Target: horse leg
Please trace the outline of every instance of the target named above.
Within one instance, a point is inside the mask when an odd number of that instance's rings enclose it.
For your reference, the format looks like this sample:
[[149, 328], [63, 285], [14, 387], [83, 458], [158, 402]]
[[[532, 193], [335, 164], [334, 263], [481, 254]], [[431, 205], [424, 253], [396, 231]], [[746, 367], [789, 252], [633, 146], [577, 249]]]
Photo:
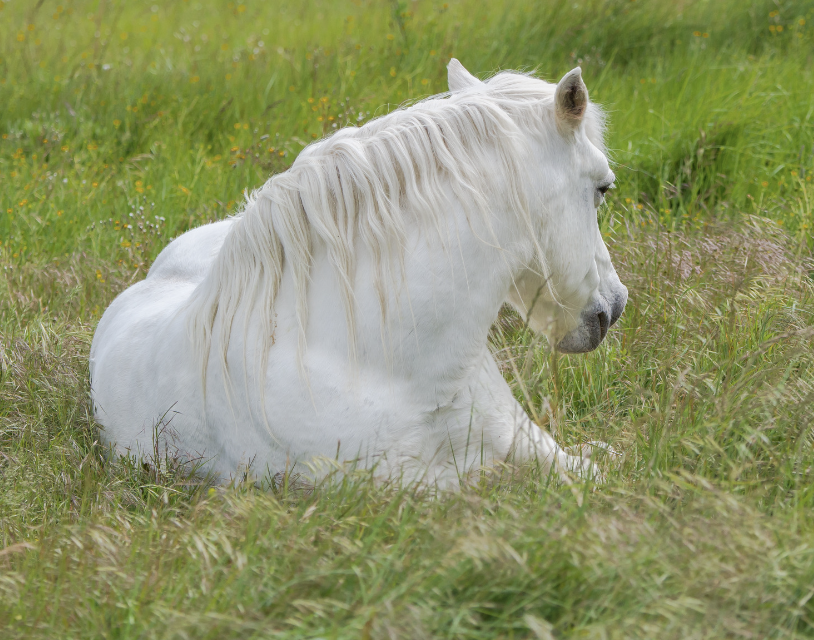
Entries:
[[511, 443], [506, 453], [506, 459], [519, 463], [534, 459], [541, 464], [545, 474], [555, 473], [565, 482], [570, 483], [573, 477], [598, 479], [599, 475], [597, 467], [591, 461], [592, 447], [579, 446], [566, 449], [559, 445], [549, 433], [532, 421], [514, 397], [508, 384], [502, 376], [492, 355], [486, 354], [481, 374], [481, 386], [488, 390], [494, 412], [500, 418], [491, 422], [502, 431], [510, 429], [509, 438], [502, 439]]
[[570, 484], [574, 476], [581, 479], [590, 479], [597, 480], [601, 479], [601, 474], [591, 459], [592, 449], [581, 446], [566, 448], [560, 446], [548, 432], [531, 421], [518, 405], [518, 410], [521, 414], [517, 422], [514, 445], [511, 453], [515, 462], [522, 462], [528, 460], [536, 460], [540, 463], [545, 474], [555, 473], [566, 483]]

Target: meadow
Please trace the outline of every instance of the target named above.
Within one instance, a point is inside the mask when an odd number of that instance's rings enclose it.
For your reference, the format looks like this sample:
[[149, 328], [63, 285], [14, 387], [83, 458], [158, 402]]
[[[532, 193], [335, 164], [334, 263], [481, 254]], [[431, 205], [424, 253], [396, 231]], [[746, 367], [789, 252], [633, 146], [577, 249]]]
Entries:
[[[580, 0], [408, 1], [362, 0], [244, 1], [0, 0], [0, 635], [4, 638], [814, 638], [814, 240], [814, 5], [802, 0]], [[502, 312], [490, 336], [500, 364], [528, 413], [565, 443], [604, 439], [620, 454], [601, 486], [560, 486], [531, 466], [482, 476], [457, 494], [374, 482], [361, 471], [309, 489], [290, 476], [261, 478], [218, 490], [183, 468], [153, 468], [105, 455], [89, 404], [87, 358], [95, 323], [116, 294], [142, 277], [171, 237], [239, 209], [243, 194], [289, 166], [307, 143], [347, 124], [360, 124], [402, 104], [446, 90], [445, 65], [453, 55], [481, 78], [499, 69], [533, 70], [552, 82], [579, 64], [593, 100], [609, 114], [608, 145], [618, 183], [600, 212], [601, 227], [631, 302], [599, 350], [584, 356], [556, 356], [509, 311]]]

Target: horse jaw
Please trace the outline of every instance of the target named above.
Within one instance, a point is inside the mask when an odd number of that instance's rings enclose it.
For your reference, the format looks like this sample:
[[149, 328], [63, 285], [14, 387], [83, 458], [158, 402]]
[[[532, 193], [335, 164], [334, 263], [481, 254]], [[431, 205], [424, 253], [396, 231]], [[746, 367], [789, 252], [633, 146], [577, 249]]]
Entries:
[[[594, 288], [588, 296], [588, 303], [579, 310], [569, 310], [540, 292], [545, 292], [545, 279], [535, 272], [527, 271], [514, 279], [507, 301], [521, 316], [532, 331], [545, 335], [554, 349], [563, 353], [584, 353], [596, 349], [605, 337], [609, 329], [621, 316], [628, 298], [628, 290], [620, 281], [609, 259], [606, 264], [601, 264], [603, 273], [599, 286]], [[607, 253], [603, 243], [602, 249]]]

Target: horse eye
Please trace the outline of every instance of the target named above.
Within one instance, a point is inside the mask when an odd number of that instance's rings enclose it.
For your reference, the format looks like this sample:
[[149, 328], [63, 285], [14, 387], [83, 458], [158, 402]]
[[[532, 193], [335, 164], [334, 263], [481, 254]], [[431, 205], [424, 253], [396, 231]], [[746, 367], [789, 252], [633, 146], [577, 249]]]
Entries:
[[595, 201], [594, 203], [597, 208], [604, 202], [606, 193], [609, 189], [613, 188], [613, 182], [597, 187], [595, 197]]

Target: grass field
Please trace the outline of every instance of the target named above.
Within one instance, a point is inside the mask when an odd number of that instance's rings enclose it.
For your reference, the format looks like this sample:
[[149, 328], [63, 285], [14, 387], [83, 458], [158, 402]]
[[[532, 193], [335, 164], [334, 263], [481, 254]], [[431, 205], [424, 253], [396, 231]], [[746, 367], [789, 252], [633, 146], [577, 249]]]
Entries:
[[[0, 0], [0, 637], [5, 638], [814, 638], [814, 241], [814, 7], [810, 2], [641, 0], [388, 2], [145, 2]], [[507, 311], [493, 327], [493, 346], [524, 407], [563, 442], [603, 439], [623, 454], [602, 487], [581, 490], [552, 484], [531, 468], [509, 469], [453, 495], [371, 483], [363, 473], [307, 492], [287, 483], [263, 491], [249, 484], [216, 491], [177, 470], [160, 472], [104, 456], [89, 409], [87, 356], [95, 323], [114, 296], [139, 278], [170, 239], [193, 226], [229, 215], [249, 189], [290, 165], [306, 143], [348, 123], [361, 123], [407, 101], [445, 90], [445, 64], [452, 55], [481, 76], [502, 68], [534, 69], [551, 81], [580, 64], [592, 98], [606, 106], [610, 119], [609, 144], [619, 184], [600, 216], [615, 264], [631, 295], [627, 310], [602, 347], [587, 356], [554, 356]]]

